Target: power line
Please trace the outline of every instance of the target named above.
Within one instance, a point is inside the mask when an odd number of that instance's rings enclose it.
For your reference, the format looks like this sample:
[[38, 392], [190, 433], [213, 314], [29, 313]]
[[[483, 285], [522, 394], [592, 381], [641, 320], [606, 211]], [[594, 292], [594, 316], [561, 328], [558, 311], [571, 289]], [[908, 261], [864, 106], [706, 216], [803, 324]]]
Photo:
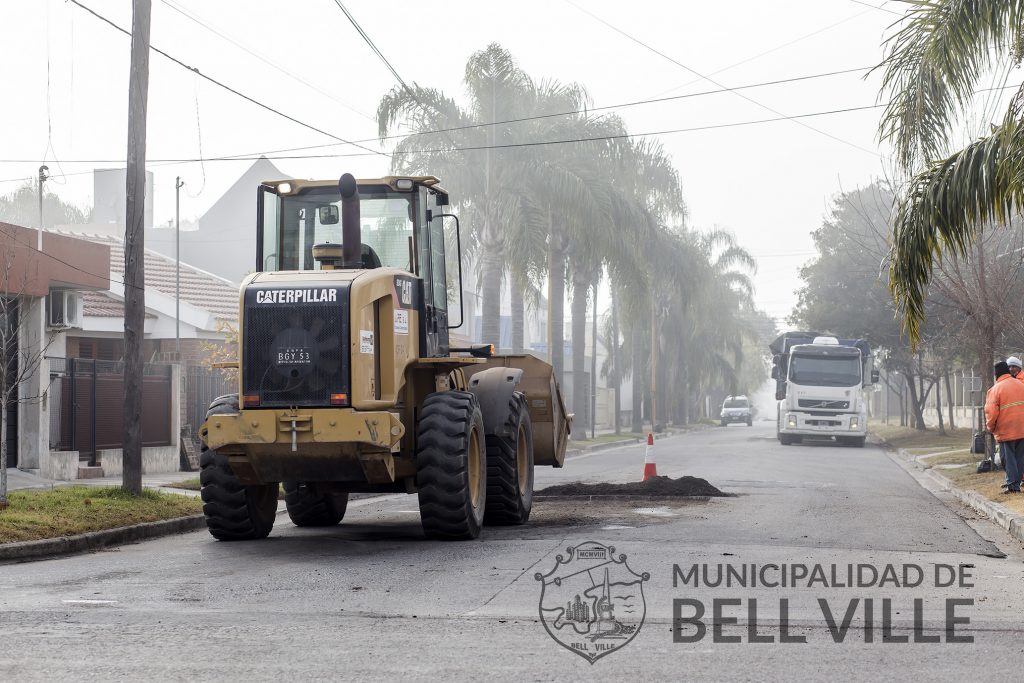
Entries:
[[[904, 14], [884, 7], [885, 6], [877, 6], [869, 3], [862, 0], [850, 0], [850, 1], [863, 6], [873, 9], [889, 13], [903, 18]], [[886, 1], [883, 5], [888, 3]]]
[[334, 0], [335, 3], [344, 14], [355, 29], [371, 49], [388, 69], [394, 77], [407, 91], [412, 92], [410, 88], [383, 54], [376, 46], [372, 40], [362, 28], [340, 0]]
[[172, 0], [160, 0], [164, 5], [235, 46], [274, 69], [301, 84], [331, 100], [353, 113], [376, 123], [375, 119], [349, 105], [333, 95], [291, 71], [279, 65], [268, 58], [220, 31], [199, 17], [185, 10]]
[[[870, 13], [867, 10], [830, 24], [750, 56], [714, 71], [708, 75], [714, 76], [755, 60], [832, 29], [847, 22]], [[701, 81], [702, 79], [698, 78], [660, 92], [655, 97], [662, 96]]]
[[[337, 136], [282, 112], [214, 78], [203, 73], [196, 67], [191, 66], [164, 51], [151, 45], [151, 50], [159, 54], [185, 69], [186, 69], [245, 100], [290, 121], [320, 134], [331, 138], [345, 144], [352, 145], [376, 155], [391, 157], [387, 153], [369, 148], [362, 145]], [[76, 0], [68, 0], [73, 4], [124, 34], [130, 37], [132, 33], [125, 29]]]
[[[854, 68], [759, 82], [728, 88], [723, 88], [667, 97], [656, 98], [562, 112], [451, 127], [410, 133], [405, 135], [397, 134], [380, 138], [385, 140], [450, 132], [474, 128], [523, 122], [548, 118], [652, 104], [723, 93], [733, 90], [746, 89], [776, 85], [865, 71], [873, 67]], [[328, 143], [253, 152], [231, 155], [222, 155], [209, 160], [247, 160], [258, 155], [263, 155], [323, 148], [336, 146], [344, 143]], [[91, 160], [73, 160], [68, 163], [118, 163], [120, 159], [93, 159]], [[37, 163], [36, 159], [0, 159], [0, 163]], [[202, 159], [178, 159], [161, 161], [153, 163], [191, 163]], [[0, 182], [11, 182], [24, 179], [32, 179], [31, 175], [26, 177], [2, 180]], [[353, 142], [372, 142], [378, 138], [367, 138]]]
[[[383, 63], [402, 87], [422, 111], [431, 119], [432, 123], [436, 126], [434, 112], [421, 101], [415, 90], [410, 87], [379, 49], [340, 0], [333, 0], [362, 38]], [[450, 143], [455, 146], [455, 140], [445, 133]]]
[[[739, 97], [759, 107], [785, 118], [790, 118], [781, 112], [730, 88], [684, 64], [651, 46], [577, 4], [572, 0], [565, 0], [571, 5], [622, 36], [691, 73], [720, 87], [735, 93]], [[836, 141], [877, 157], [883, 156], [874, 151], [870, 150], [799, 121], [792, 117], [797, 124]]]
[[[778, 117], [674, 129], [591, 137], [501, 144], [497, 145], [478, 145], [449, 148], [431, 148], [401, 151], [393, 153], [404, 155], [451, 152], [535, 147], [564, 144], [573, 144], [664, 135], [748, 126], [783, 121], [871, 110], [887, 106], [883, 103], [853, 107], [795, 115], [782, 115]], [[271, 160], [285, 160], [358, 157], [371, 155], [365, 152], [361, 153], [261, 156], [244, 156], [206, 157], [203, 161], [207, 162], [224, 161], [252, 161], [264, 158]], [[172, 164], [177, 163], [193, 163], [201, 160], [194, 158], [180, 158], [176, 159], [153, 159], [154, 163]], [[65, 160], [65, 163], [112, 163], [118, 160], [104, 159]], [[0, 163], [35, 163], [29, 160], [6, 160], [0, 159]], [[16, 178], [0, 182], [12, 182], [23, 178]]]
[[[874, 67], [860, 67], [848, 69], [760, 82], [729, 88], [723, 88], [673, 96], [656, 98], [575, 110], [481, 123], [469, 124], [438, 129], [386, 136], [380, 140], [386, 140], [451, 132], [475, 128], [509, 124], [572, 115], [666, 102], [729, 92], [735, 90], [756, 88], [802, 81], [866, 71]], [[233, 155], [224, 155], [220, 161], [234, 157], [246, 158], [260, 154], [270, 154], [317, 149], [335, 146], [341, 143], [328, 143]], [[0, 160], [0, 163], [34, 163], [34, 160], [9, 160]], [[96, 160], [91, 163], [116, 163], [116, 160]], [[372, 142], [379, 138], [367, 138], [353, 142]], [[189, 163], [190, 161], [175, 161], [172, 163]]]

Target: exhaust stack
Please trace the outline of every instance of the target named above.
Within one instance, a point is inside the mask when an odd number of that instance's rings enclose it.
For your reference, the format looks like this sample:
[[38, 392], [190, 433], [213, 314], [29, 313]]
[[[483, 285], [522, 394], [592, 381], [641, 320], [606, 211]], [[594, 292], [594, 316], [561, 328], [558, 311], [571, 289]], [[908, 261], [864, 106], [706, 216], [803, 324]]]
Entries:
[[343, 247], [342, 260], [342, 269], [359, 269], [363, 267], [362, 253], [360, 209], [358, 188], [355, 178], [347, 172], [339, 180], [339, 188], [341, 196], [341, 214]]

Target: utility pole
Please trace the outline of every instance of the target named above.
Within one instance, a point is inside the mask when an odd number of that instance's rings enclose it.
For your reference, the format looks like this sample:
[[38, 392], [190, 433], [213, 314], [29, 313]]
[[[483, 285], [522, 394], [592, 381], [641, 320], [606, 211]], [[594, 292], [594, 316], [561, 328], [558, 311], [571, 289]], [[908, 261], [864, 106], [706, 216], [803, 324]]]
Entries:
[[44, 183], [48, 178], [48, 166], [42, 164], [38, 170], [38, 201], [39, 217], [37, 235], [37, 250], [42, 252], [42, 234], [44, 226], [43, 210], [44, 198]]
[[177, 361], [181, 363], [180, 346], [180, 190], [184, 183], [178, 175], [175, 184], [176, 188], [175, 199], [175, 224], [176, 246], [176, 351]]
[[126, 215], [124, 292], [125, 306], [124, 334], [125, 338], [123, 468], [123, 489], [137, 496], [142, 492], [141, 472], [142, 460], [141, 423], [143, 367], [142, 348], [144, 337], [145, 285], [144, 272], [144, 237], [146, 170], [146, 134], [149, 64], [151, 0], [133, 0], [133, 4], [126, 183]]
[[613, 284], [611, 292], [611, 303], [612, 345], [610, 351], [614, 375], [614, 398], [615, 404], [613, 413], [614, 427], [616, 436], [621, 433], [621, 389], [622, 379], [620, 369], [620, 358], [617, 298]]
[[598, 284], [596, 281], [593, 287], [593, 312], [592, 337], [593, 344], [591, 370], [591, 439], [596, 438], [596, 414], [597, 362], [596, 360], [598, 347], [597, 328], [597, 306]]

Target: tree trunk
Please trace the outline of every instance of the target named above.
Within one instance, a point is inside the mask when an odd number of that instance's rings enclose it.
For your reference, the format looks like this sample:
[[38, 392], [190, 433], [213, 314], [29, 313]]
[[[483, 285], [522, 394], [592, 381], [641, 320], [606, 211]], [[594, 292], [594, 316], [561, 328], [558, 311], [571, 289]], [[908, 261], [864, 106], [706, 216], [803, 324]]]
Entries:
[[[0, 509], [7, 507], [7, 494], [8, 482], [7, 478], [8, 458], [8, 445], [7, 441], [8, 421], [8, 412], [5, 405], [1, 405], [6, 402], [0, 402]], [[0, 387], [0, 397], [7, 394], [6, 387]]]
[[913, 376], [908, 375], [907, 380], [909, 391], [909, 401], [910, 401], [913, 419], [913, 427], [918, 430], [926, 430], [923, 414], [923, 409], [919, 400], [918, 393], [918, 389]]
[[573, 281], [571, 307], [572, 318], [571, 322], [572, 338], [573, 410], [582, 429], [586, 430], [591, 424], [589, 413], [588, 384], [585, 365], [586, 337], [586, 317], [588, 302], [589, 283], [583, 281], [574, 274]]
[[548, 216], [549, 238], [548, 271], [548, 309], [549, 313], [548, 336], [548, 348], [556, 382], [561, 386], [564, 382], [564, 311], [566, 256], [560, 232], [553, 222], [552, 215], [549, 209]]
[[942, 412], [941, 395], [941, 373], [936, 380], [936, 384], [935, 388], [936, 392], [936, 409], [938, 417], [938, 428], [941, 435], [945, 436], [946, 434]]
[[481, 342], [495, 345], [496, 350], [501, 348], [500, 325], [501, 291], [501, 285], [503, 273], [502, 250], [500, 241], [485, 245], [482, 257], [481, 307], [482, 311]]
[[522, 288], [516, 284], [513, 278], [510, 282], [511, 316], [511, 335], [512, 349], [513, 353], [522, 353], [524, 346], [524, 293]]
[[949, 367], [945, 365], [943, 373], [947, 395], [947, 406], [949, 427], [952, 431], [956, 429], [954, 417], [954, 408], [953, 393], [950, 378]]
[[640, 434], [643, 430], [643, 399], [644, 375], [642, 371], [644, 355], [641, 348], [643, 336], [639, 327], [634, 325], [631, 334], [632, 362], [632, 432]]

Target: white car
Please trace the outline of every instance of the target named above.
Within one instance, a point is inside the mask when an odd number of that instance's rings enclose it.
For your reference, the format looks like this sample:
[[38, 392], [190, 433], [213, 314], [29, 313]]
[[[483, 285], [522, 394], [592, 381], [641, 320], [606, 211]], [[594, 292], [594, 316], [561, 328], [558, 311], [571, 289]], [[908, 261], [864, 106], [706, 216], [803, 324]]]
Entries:
[[720, 420], [721, 426], [726, 426], [731, 423], [735, 422], [744, 423], [748, 426], [752, 426], [752, 412], [750, 403], [747, 396], [727, 396], [723, 403], [720, 415]]

